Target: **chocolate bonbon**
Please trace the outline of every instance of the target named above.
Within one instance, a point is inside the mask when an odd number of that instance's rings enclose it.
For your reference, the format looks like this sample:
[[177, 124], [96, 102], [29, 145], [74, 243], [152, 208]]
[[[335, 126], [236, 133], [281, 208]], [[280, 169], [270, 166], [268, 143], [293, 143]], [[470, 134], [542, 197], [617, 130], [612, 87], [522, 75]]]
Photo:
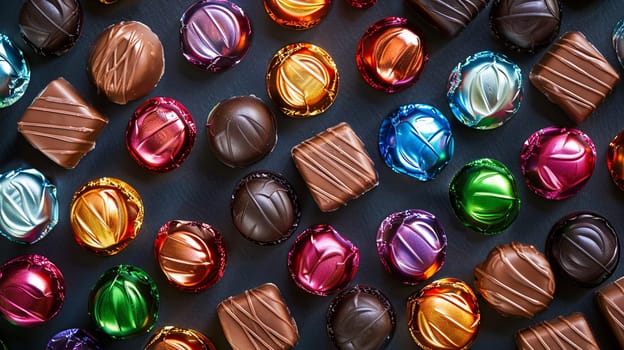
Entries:
[[503, 55], [489, 51], [482, 51], [468, 57], [465, 61], [458, 64], [451, 73], [448, 83], [447, 99], [452, 112], [461, 123], [469, 127], [482, 130], [493, 129], [501, 126], [512, 118], [519, 110], [523, 96], [521, 68]]
[[290, 0], [263, 0], [265, 11], [274, 22], [280, 25], [291, 29], [300, 30], [305, 30], [317, 25], [328, 13], [331, 7], [332, 0], [308, 0], [304, 1]]
[[134, 265], [118, 265], [111, 268], [101, 275], [89, 295], [88, 310], [91, 319], [99, 330], [113, 339], [127, 339], [150, 331], [158, 318], [159, 300], [159, 294], [156, 284], [146, 272]]
[[0, 234], [15, 242], [33, 244], [45, 237], [56, 225], [58, 220], [58, 203], [55, 185], [49, 182], [42, 173], [33, 168], [21, 168], [0, 174]]
[[356, 56], [356, 65], [365, 82], [376, 89], [389, 93], [394, 93], [408, 88], [417, 81], [428, 59], [423, 39], [419, 33], [404, 17], [387, 17], [371, 25], [366, 31], [358, 44]]
[[477, 231], [488, 235], [497, 233], [507, 228], [514, 221], [518, 214], [520, 206], [520, 199], [515, 179], [507, 167], [499, 161], [488, 158], [482, 158], [468, 163], [454, 176], [449, 187], [449, 195], [452, 207], [456, 215], [464, 225]]
[[386, 347], [393, 335], [396, 322], [396, 316], [393, 308], [388, 298], [377, 288], [358, 285], [339, 293], [329, 305], [327, 313], [327, 331], [332, 342], [339, 350], [378, 350]]
[[212, 72], [219, 72], [235, 66], [244, 58], [250, 47], [253, 34], [250, 20], [240, 7], [228, 0], [201, 0], [192, 4], [184, 13], [180, 21], [180, 41], [182, 53], [186, 60], [199, 68]]
[[596, 152], [594, 144], [588, 136], [579, 130], [572, 128], [547, 127], [532, 134], [524, 143], [520, 152], [521, 170], [528, 188], [536, 194], [547, 199], [562, 200], [573, 196], [581, 190], [589, 180], [594, 170], [596, 159]]
[[495, 0], [490, 13], [490, 27], [495, 36], [502, 40], [508, 46], [513, 49], [522, 50], [532, 52], [537, 48], [544, 46], [551, 42], [558, 35], [561, 19], [561, 8], [559, 0]]
[[624, 130], [622, 130], [610, 141], [607, 152], [607, 167], [613, 181], [620, 190], [624, 191]]
[[624, 347], [624, 277], [620, 277], [619, 279], [600, 289], [596, 292], [595, 297], [596, 302], [604, 318], [607, 322], [612, 332], [615, 336], [621, 348]]
[[172, 326], [164, 326], [154, 332], [142, 350], [171, 350], [175, 349], [184, 350], [215, 350], [216, 348], [210, 339], [197, 330]]
[[534, 246], [515, 242], [506, 244], [500, 245], [491, 250], [485, 260], [476, 266], [474, 270], [475, 280], [475, 287], [489, 305], [499, 313], [506, 316], [517, 316], [529, 318], [546, 309], [549, 304], [553, 299], [555, 288], [555, 276], [545, 255], [538, 251]]
[[234, 349], [265, 349], [285, 350], [292, 349], [299, 339], [299, 335], [296, 323], [280, 293], [276, 285], [267, 283], [228, 298], [220, 303], [217, 308], [217, 314], [226, 339]]
[[407, 312], [408, 328], [413, 339], [421, 348], [430, 350], [467, 349], [471, 347], [479, 331], [480, 317], [479, 305], [472, 289], [463, 281], [453, 278], [446, 278], [432, 282], [410, 296], [407, 301]]
[[48, 341], [45, 350], [101, 350], [102, 346], [98, 340], [86, 330], [79, 328], [70, 328], [57, 333]]
[[559, 316], [555, 319], [549, 320], [519, 331], [516, 334], [516, 345], [519, 350], [562, 350], [571, 349], [598, 350], [600, 349], [584, 316], [580, 313], [575, 313], [565, 316]]
[[620, 252], [618, 236], [614, 228], [606, 218], [591, 212], [576, 212], [563, 217], [552, 227], [546, 242], [546, 254], [554, 270], [559, 276], [586, 287], [593, 287], [605, 281], [615, 270], [619, 262]]
[[206, 123], [206, 131], [213, 154], [224, 164], [231, 167], [243, 167], [253, 164], [268, 155], [274, 148], [277, 141], [277, 125], [274, 114], [263, 101], [252, 95], [231, 97], [220, 102], [211, 110]]
[[83, 11], [78, 0], [30, 0], [25, 2], [21, 9], [19, 16], [20, 31], [27, 44], [31, 47], [38, 53], [44, 55], [62, 55], [74, 46], [80, 35], [82, 24]]
[[289, 44], [283, 47], [272, 57], [267, 70], [266, 79], [267, 89], [269, 97], [282, 113], [290, 117], [304, 118], [317, 115], [324, 112], [333, 104], [339, 89], [339, 75], [337, 67], [332, 57], [322, 48], [313, 44], [300, 42]]
[[227, 260], [227, 254], [224, 241], [220, 232], [208, 224], [197, 222], [178, 220], [172, 220], [163, 225], [159, 230], [154, 243], [154, 254], [160, 268], [171, 284], [183, 291], [196, 292], [209, 288], [219, 281], [223, 275]]
[[239, 181], [232, 195], [231, 212], [233, 222], [238, 231], [246, 238], [260, 245], [270, 245], [280, 243], [288, 239], [297, 228], [300, 216], [298, 200], [293, 188], [286, 178], [278, 174], [265, 171], [257, 171], [247, 175]]
[[89, 55], [87, 68], [92, 82], [96, 85], [98, 92], [102, 93], [112, 102], [123, 105], [129, 102], [143, 97], [153, 90], [164, 74], [164, 54], [163, 47], [157, 35], [145, 24], [135, 21], [123, 21], [108, 27], [96, 38]]
[[366, 8], [375, 5], [377, 0], [346, 0], [349, 5], [355, 8]]
[[445, 260], [447, 244], [446, 234], [438, 220], [434, 215], [426, 211], [410, 209], [392, 214], [385, 218], [378, 229], [376, 241], [378, 255], [386, 270], [394, 274], [403, 282], [409, 284], [417, 284], [431, 277], [443, 266]]
[[619, 21], [618, 21], [614, 29], [612, 37], [613, 45], [615, 49], [617, 57], [623, 68], [624, 66], [624, 19]]
[[530, 73], [529, 77], [533, 85], [551, 101], [556, 104], [567, 113], [568, 117], [575, 123], [581, 123], [593, 112], [612, 90], [619, 79], [619, 75], [603, 56], [587, 39], [581, 32], [567, 32], [553, 44], [549, 50], [533, 68]]
[[179, 101], [166, 97], [155, 97], [147, 100], [137, 108], [129, 122], [126, 131], [126, 147], [134, 160], [141, 166], [151, 171], [162, 172], [168, 171], [179, 167], [189, 154], [194, 144], [196, 133], [196, 126], [190, 113]]
[[447, 36], [457, 36], [485, 7], [489, 0], [409, 0], [408, 2], [418, 10], [430, 23]]
[[338, 292], [346, 287], [354, 277], [359, 265], [359, 249], [337, 232], [332, 226], [325, 224], [319, 224], [306, 229], [297, 237], [288, 254], [288, 269], [291, 277], [297, 286], [308, 293], [322, 296]]
[[94, 149], [96, 145], [96, 140], [108, 123], [108, 119], [86, 102], [71, 84], [63, 78], [59, 78], [50, 82], [28, 107], [17, 124], [18, 130], [29, 143], [61, 167], [69, 169], [75, 168], [86, 154]]
[[63, 275], [56, 265], [43, 255], [30, 254], [16, 257], [0, 266], [0, 315], [12, 324], [23, 327], [37, 326], [47, 322], [56, 316], [63, 306], [65, 295], [65, 284]]
[[144, 208], [140, 197], [134, 188], [119, 179], [103, 177], [88, 182], [76, 191], [72, 200], [70, 211], [70, 220], [73, 232], [74, 238], [79, 245], [99, 255], [114, 255], [126, 248], [131, 241], [135, 239], [141, 227], [144, 216]]
[[409, 104], [401, 106], [382, 121], [379, 132], [379, 150], [387, 166], [398, 173], [410, 176], [422, 181], [428, 181], [434, 179], [451, 160], [454, 152], [454, 140], [450, 125], [445, 116], [435, 107], [423, 104]]
[[9, 37], [4, 34], [0, 33], [0, 109], [5, 108], [13, 104], [23, 96], [30, 82], [30, 68], [22, 52]]
[[291, 151], [292, 157], [296, 167], [303, 178], [320, 210], [324, 212], [334, 211], [343, 205], [367, 192], [378, 185], [378, 176], [373, 163], [367, 153], [361, 140], [348, 124], [343, 122], [325, 130], [317, 135], [298, 144]]

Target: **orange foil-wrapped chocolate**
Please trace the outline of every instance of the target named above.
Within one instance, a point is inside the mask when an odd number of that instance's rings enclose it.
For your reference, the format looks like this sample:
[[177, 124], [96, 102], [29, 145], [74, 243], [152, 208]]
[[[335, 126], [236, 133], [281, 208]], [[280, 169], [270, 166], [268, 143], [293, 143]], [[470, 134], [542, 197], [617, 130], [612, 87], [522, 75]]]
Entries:
[[271, 19], [278, 24], [291, 29], [302, 30], [308, 29], [318, 24], [328, 13], [331, 6], [331, 0], [308, 0], [304, 1], [298, 0], [264, 0], [264, 8]]

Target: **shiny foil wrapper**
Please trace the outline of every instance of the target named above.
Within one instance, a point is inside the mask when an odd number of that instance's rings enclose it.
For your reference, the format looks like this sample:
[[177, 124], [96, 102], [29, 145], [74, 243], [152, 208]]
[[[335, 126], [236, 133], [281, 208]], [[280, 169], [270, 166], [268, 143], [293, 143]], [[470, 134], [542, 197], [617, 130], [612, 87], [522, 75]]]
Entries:
[[155, 331], [148, 341], [143, 350], [216, 350], [215, 346], [210, 339], [200, 332], [193, 329], [184, 328], [172, 326], [165, 326]]
[[0, 33], [0, 109], [5, 108], [13, 104], [23, 96], [29, 84], [31, 71], [29, 66], [22, 52], [7, 35]]
[[265, 11], [274, 22], [289, 29], [301, 30], [305, 30], [317, 25], [328, 13], [331, 7], [332, 0], [308, 0], [304, 1], [294, 0], [263, 0]]
[[612, 37], [613, 43], [614, 49], [615, 47], [616, 54], [621, 65], [624, 67], [624, 18], [616, 23]]
[[620, 190], [624, 191], [624, 130], [622, 130], [610, 141], [607, 152], [607, 167], [614, 183]]
[[102, 347], [96, 338], [87, 331], [79, 328], [73, 328], [64, 330], [54, 335], [48, 342], [45, 350], [101, 350]]
[[377, 0], [346, 0], [347, 3], [352, 7], [361, 9], [370, 7], [376, 4]]

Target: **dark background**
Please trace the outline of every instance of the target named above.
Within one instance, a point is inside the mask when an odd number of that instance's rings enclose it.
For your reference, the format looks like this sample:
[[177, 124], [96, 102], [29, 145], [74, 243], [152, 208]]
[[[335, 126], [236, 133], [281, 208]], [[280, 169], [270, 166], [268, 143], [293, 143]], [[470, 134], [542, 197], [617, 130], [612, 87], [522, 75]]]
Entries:
[[[42, 58], [26, 47], [19, 35], [18, 18], [22, 0], [3, 0], [0, 15], [0, 28], [24, 50], [33, 70], [30, 85], [24, 97], [13, 106], [0, 110], [0, 172], [31, 165], [42, 171], [57, 186], [61, 213], [57, 227], [46, 238], [32, 246], [22, 246], [0, 238], [0, 263], [22, 254], [36, 253], [48, 256], [64, 272], [67, 293], [65, 303], [57, 317], [42, 326], [24, 330], [0, 321], [0, 336], [11, 349], [42, 349], [53, 334], [70, 327], [89, 327], [86, 298], [100, 274], [116, 264], [127, 263], [141, 267], [155, 279], [161, 294], [160, 314], [155, 328], [167, 325], [194, 328], [208, 335], [220, 349], [229, 349], [214, 311], [221, 300], [268, 281], [279, 286], [300, 330], [299, 349], [332, 348], [325, 330], [325, 311], [332, 297], [310, 296], [296, 287], [287, 274], [286, 255], [297, 233], [315, 223], [329, 223], [361, 249], [361, 264], [353, 282], [377, 286], [391, 298], [397, 313], [397, 329], [388, 349], [416, 348], [407, 329], [404, 300], [422, 286], [404, 286], [384, 271], [375, 252], [375, 236], [379, 223], [390, 213], [411, 208], [428, 210], [439, 218], [448, 235], [447, 263], [432, 279], [453, 276], [473, 284], [473, 269], [494, 246], [512, 241], [528, 242], [543, 250], [547, 234], [556, 220], [575, 210], [593, 210], [607, 217], [619, 232], [624, 232], [624, 195], [612, 183], [604, 160], [610, 139], [624, 127], [623, 109], [624, 91], [620, 83], [602, 105], [579, 127], [595, 141], [598, 157], [595, 172], [585, 188], [573, 198], [559, 202], [536, 197], [524, 186], [519, 165], [519, 151], [524, 140], [533, 132], [548, 125], [571, 126], [564, 113], [530, 85], [527, 74], [546, 49], [531, 55], [510, 52], [490, 34], [488, 26], [489, 6], [455, 39], [445, 39], [423, 22], [407, 4], [398, 0], [381, 0], [367, 11], [351, 8], [342, 0], [335, 0], [328, 17], [315, 28], [305, 31], [290, 31], [272, 22], [264, 11], [261, 0], [237, 0], [250, 17], [255, 34], [248, 56], [235, 68], [216, 75], [198, 70], [186, 62], [179, 52], [178, 21], [191, 0], [121, 0], [118, 4], [106, 6], [94, 0], [81, 1], [84, 8], [84, 27], [77, 45], [63, 57]], [[124, 133], [130, 116], [143, 99], [119, 107], [98, 94], [85, 73], [89, 45], [106, 26], [124, 20], [143, 21], [159, 35], [165, 48], [166, 70], [162, 80], [149, 96], [169, 96], [182, 102], [191, 112], [198, 126], [198, 136], [191, 154], [179, 170], [154, 175], [135, 164], [124, 147]], [[342, 81], [335, 104], [322, 115], [304, 120], [296, 120], [277, 114], [279, 139], [275, 151], [261, 161], [244, 169], [231, 169], [218, 162], [211, 153], [203, 126], [210, 109], [220, 100], [237, 95], [255, 94], [268, 102], [265, 84], [266, 65], [274, 53], [285, 44], [298, 41], [309, 41], [326, 49], [337, 63]], [[321, 214], [290, 159], [290, 149], [299, 142], [341, 121], [347, 121], [364, 141], [379, 173], [380, 186], [335, 212]], [[63, 170], [29, 145], [16, 131], [16, 123], [27, 106], [50, 80], [63, 75], [85, 98], [110, 119], [95, 148], [74, 170]], [[450, 69], [469, 55], [487, 49], [504, 53], [523, 68], [524, 100], [519, 113], [505, 126], [491, 131], [474, 131], [459, 124], [452, 116], [444, 94]], [[436, 180], [424, 183], [395, 173], [385, 166], [376, 147], [379, 123], [389, 113], [405, 103], [428, 103], [436, 106], [450, 118], [456, 141], [455, 157]], [[70, 201], [75, 190], [89, 180], [104, 176], [118, 177], [138, 189], [145, 206], [145, 220], [138, 238], [126, 249], [113, 257], [98, 257], [74, 243], [68, 217]], [[405, 16], [423, 28], [431, 57], [419, 82], [404, 92], [388, 95], [366, 86], [355, 66], [355, 51], [359, 39], [369, 25], [387, 16]], [[522, 200], [520, 215], [510, 227], [498, 236], [486, 237], [464, 228], [452, 213], [447, 191], [450, 178], [467, 162], [480, 157], [493, 157], [505, 163], [517, 178]], [[224, 278], [210, 289], [198, 294], [181, 293], [169, 284], [156, 265], [151, 249], [158, 228], [170, 219], [198, 220], [211, 224], [224, 234], [229, 256]], [[260, 247], [242, 238], [232, 225], [229, 208], [232, 188], [246, 174], [259, 168], [281, 172], [293, 183], [299, 195], [303, 215], [296, 234], [280, 246]], [[474, 349], [512, 349], [514, 333], [520, 328], [575, 311], [584, 312], [603, 349], [618, 348], [593, 302], [595, 290], [558, 283], [555, 298], [548, 309], [530, 320], [502, 318], [481, 300], [482, 324]], [[580, 29], [621, 74], [611, 42], [612, 29], [619, 18], [624, 16], [624, 3], [620, 0], [564, 1], [561, 32]], [[151, 334], [110, 344], [111, 349], [141, 349]], [[624, 274], [624, 264], [620, 264], [609, 282]]]

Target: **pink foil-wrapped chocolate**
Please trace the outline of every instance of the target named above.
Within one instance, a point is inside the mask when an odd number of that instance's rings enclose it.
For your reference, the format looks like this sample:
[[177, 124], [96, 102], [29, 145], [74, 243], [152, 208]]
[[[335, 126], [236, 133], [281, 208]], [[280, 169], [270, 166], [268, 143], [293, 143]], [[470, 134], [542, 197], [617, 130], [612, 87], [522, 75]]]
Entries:
[[359, 265], [359, 249], [339, 234], [332, 226], [325, 224], [320, 224], [308, 228], [297, 237], [288, 255], [288, 268], [291, 276], [297, 286], [309, 293], [323, 296], [337, 292], [345, 288], [354, 277]]
[[531, 191], [538, 195], [548, 199], [560, 200], [568, 198], [574, 195], [582, 189], [591, 176], [595, 167], [596, 155], [595, 147], [591, 139], [585, 134], [579, 130], [571, 128], [548, 127], [534, 132], [525, 142], [520, 153], [521, 163], [521, 170], [525, 178], [525, 182]]
[[351, 7], [358, 8], [366, 8], [375, 5], [377, 0], [346, 0], [346, 1]]
[[135, 112], [126, 129], [126, 146], [133, 159], [141, 166], [151, 171], [162, 172], [168, 171], [179, 167], [189, 154], [195, 141], [196, 127], [193, 119], [190, 113], [182, 104], [175, 100], [167, 97], [154, 97], [144, 102]]
[[40, 325], [54, 318], [60, 310], [63, 304], [65, 295], [65, 287], [63, 275], [56, 265], [42, 255], [31, 254], [19, 256], [3, 264], [0, 268], [0, 314], [11, 323], [18, 326], [27, 327]]

